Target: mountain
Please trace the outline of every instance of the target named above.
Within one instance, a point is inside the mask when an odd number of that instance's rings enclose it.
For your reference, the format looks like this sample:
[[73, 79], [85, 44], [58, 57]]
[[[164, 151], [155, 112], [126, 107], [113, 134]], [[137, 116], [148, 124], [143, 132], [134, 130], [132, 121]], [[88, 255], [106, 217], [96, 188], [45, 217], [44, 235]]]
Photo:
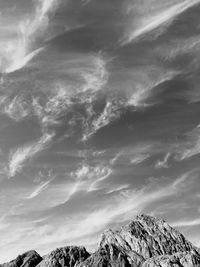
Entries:
[[49, 254], [43, 257], [44, 258], [43, 261], [41, 261], [37, 267], [54, 267], [77, 266], [78, 263], [81, 263], [85, 261], [90, 255], [86, 250], [84, 247], [78, 247], [68, 246], [70, 247], [58, 248]]
[[14, 260], [8, 263], [1, 264], [0, 267], [34, 267], [38, 265], [43, 259], [36, 251], [32, 250], [30, 251], [23, 253], [25, 254], [20, 255]]
[[200, 255], [196, 247], [190, 242], [180, 233], [169, 225], [164, 220], [145, 215], [140, 215], [128, 224], [124, 226], [119, 230], [115, 231], [109, 229], [103, 232], [96, 252], [90, 255], [84, 247], [75, 247], [71, 246], [57, 249], [42, 258], [35, 252], [28, 252], [19, 257], [15, 260], [6, 264], [0, 265], [0, 267], [74, 267], [137, 267], [200, 267]]
[[135, 218], [135, 220], [124, 226], [118, 231], [106, 230], [102, 235], [98, 250], [86, 260], [85, 264], [81, 265], [83, 267], [97, 266], [101, 267], [106, 266], [128, 266], [157, 267], [155, 266], [164, 267], [179, 267], [200, 266], [200, 256], [192, 244], [184, 238], [184, 236], [170, 226], [163, 220], [145, 215], [140, 215]]

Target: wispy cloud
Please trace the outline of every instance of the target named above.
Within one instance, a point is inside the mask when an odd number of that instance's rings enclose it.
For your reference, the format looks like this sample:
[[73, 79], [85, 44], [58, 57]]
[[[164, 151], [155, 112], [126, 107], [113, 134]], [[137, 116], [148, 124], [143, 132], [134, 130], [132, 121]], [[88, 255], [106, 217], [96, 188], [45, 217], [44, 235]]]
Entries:
[[131, 107], [133, 107], [137, 109], [143, 108], [157, 104], [153, 100], [149, 101], [152, 96], [153, 96], [154, 90], [155, 88], [165, 82], [170, 80], [178, 74], [178, 72], [161, 68], [154, 65], [148, 66], [150, 65], [147, 66], [143, 66], [132, 71], [131, 90], [128, 90], [127, 95], [127, 99], [126, 106]]
[[141, 143], [141, 144], [136, 145], [136, 146], [125, 148], [119, 152], [110, 160], [110, 164], [113, 165], [115, 165], [123, 163], [127, 165], [136, 165], [141, 163], [150, 157], [152, 153], [153, 154], [156, 153], [156, 146], [155, 146], [152, 144]]
[[71, 175], [75, 181], [74, 193], [79, 190], [83, 190], [87, 192], [89, 192], [97, 190], [102, 187], [99, 185], [105, 180], [112, 174], [112, 170], [110, 167], [106, 166], [100, 164], [95, 166], [90, 166], [87, 164], [83, 164], [80, 168], [75, 171], [76, 172], [71, 173]]
[[171, 155], [170, 153], [167, 153], [164, 158], [163, 160], [158, 160], [155, 165], [155, 168], [159, 169], [160, 168], [168, 168], [169, 166], [168, 161]]
[[82, 71], [81, 76], [85, 82], [83, 86], [84, 87], [79, 88], [81, 89], [81, 92], [96, 92], [103, 88], [106, 84], [108, 80], [109, 75], [106, 66], [106, 62], [102, 55], [100, 53], [99, 55], [92, 58], [92, 68], [90, 67], [87, 69]]
[[177, 227], [187, 227], [196, 226], [200, 225], [200, 218], [194, 218], [196, 219], [189, 220], [187, 219], [174, 222], [171, 223], [172, 226]]
[[34, 49], [36, 40], [44, 34], [49, 24], [49, 16], [56, 8], [59, 2], [58, 0], [46, 0], [42, 1], [40, 0], [35, 0], [35, 9], [34, 14], [30, 15], [29, 14], [29, 18], [20, 22], [16, 30], [17, 32], [17, 36], [14, 40], [12, 39], [5, 40], [0, 47], [0, 66], [1, 72], [8, 73], [13, 72], [24, 67], [28, 62], [40, 52], [43, 48], [39, 47], [39, 48]]
[[[141, 16], [137, 19], [139, 20], [134, 20], [132, 24], [128, 29], [122, 42], [123, 45], [132, 42], [136, 39], [143, 36], [148, 33], [154, 31], [154, 30], [159, 28], [159, 32], [158, 34], [162, 33], [170, 24], [176, 17], [184, 12], [189, 8], [195, 5], [199, 4], [200, 0], [196, 0], [188, 1], [190, 0], [186, 0], [179, 3], [173, 4], [169, 7], [168, 8], [163, 10], [163, 8], [158, 5], [158, 9], [156, 11], [148, 13], [148, 8], [146, 11], [145, 6], [143, 6], [143, 10], [147, 12], [139, 15]], [[134, 4], [132, 9], [130, 6], [127, 10], [128, 14], [133, 14], [134, 10]]]
[[85, 132], [82, 139], [84, 141], [88, 140], [89, 138], [101, 129], [117, 119], [118, 118], [120, 117], [121, 112], [121, 108], [119, 103], [116, 102], [118, 101], [108, 101], [105, 106], [101, 114], [96, 118], [92, 120], [92, 121], [87, 128], [86, 126]]
[[50, 179], [50, 180], [43, 182], [40, 183], [36, 188], [27, 198], [28, 199], [32, 199], [36, 197], [40, 194], [46, 189], [47, 189], [49, 185], [52, 181], [54, 179]]
[[26, 100], [23, 96], [16, 96], [12, 99], [11, 99], [8, 97], [2, 97], [0, 100], [0, 107], [2, 112], [12, 119], [18, 122], [24, 119], [29, 115], [31, 111], [30, 106]]
[[184, 143], [180, 143], [177, 148], [177, 152], [175, 158], [178, 160], [185, 160], [190, 158], [200, 153], [200, 127], [199, 125], [191, 131], [186, 134], [186, 139]]
[[[6, 227], [12, 232], [12, 238], [8, 240], [6, 235], [1, 235], [4, 246], [2, 251], [4, 251], [5, 246], [11, 248], [21, 240], [21, 238], [24, 234], [34, 242], [35, 246], [40, 253], [44, 254], [55, 248], [55, 244], [60, 244], [79, 245], [90, 246], [93, 239], [98, 237], [101, 231], [110, 226], [113, 222], [118, 223], [124, 223], [128, 220], [131, 220], [136, 214], [143, 212], [146, 208], [153, 209], [151, 207], [154, 203], [161, 202], [165, 199], [171, 199], [191, 190], [187, 183], [195, 182], [192, 178], [193, 173], [186, 173], [172, 181], [165, 180], [155, 184], [150, 184], [138, 189], [132, 189], [126, 185], [115, 187], [116, 191], [107, 195], [108, 197], [103, 198], [101, 202], [96, 203], [90, 205], [87, 211], [79, 209], [74, 213], [66, 215], [62, 213], [62, 217], [58, 218], [56, 212], [56, 218], [53, 217], [53, 213], [51, 213], [51, 219], [38, 224], [33, 221], [15, 224], [15, 227], [7, 225], [9, 222], [9, 217], [2, 222], [2, 227]], [[55, 186], [47, 188], [44, 193], [49, 190], [49, 198], [50, 204], [46, 198], [45, 205], [52, 205], [52, 201], [57, 202], [56, 198], [60, 198], [59, 191], [62, 196], [62, 199], [66, 198], [68, 186], [61, 185], [57, 189], [55, 184]], [[27, 249], [33, 249], [32, 242], [30, 244], [25, 241], [20, 243], [20, 247], [22, 250]], [[80, 168], [77, 172], [77, 177], [82, 177], [88, 173], [87, 168]], [[24, 208], [22, 206], [18, 208], [17, 212], [18, 216], [21, 208], [24, 213]], [[27, 209], [30, 213], [30, 205], [27, 205]], [[189, 223], [191, 224], [196, 224], [197, 222]], [[91, 244], [95, 245], [95, 241]], [[46, 186], [44, 184], [41, 188]], [[36, 192], [33, 196], [38, 194]]]
[[31, 159], [38, 154], [38, 153], [47, 148], [47, 147], [50, 143], [51, 142], [54, 135], [55, 134], [50, 134], [46, 133], [42, 138], [37, 141], [34, 142], [18, 148], [10, 152], [8, 168], [8, 176], [11, 177], [15, 176], [17, 173], [21, 171], [27, 161]]
[[110, 194], [115, 193], [121, 191], [125, 189], [128, 189], [130, 185], [128, 184], [124, 184], [126, 185], [120, 185], [122, 186], [115, 187], [112, 189], [107, 191], [107, 194]]
[[[56, 240], [56, 242], [60, 242], [65, 241], [70, 242], [70, 244], [74, 244], [83, 239], [88, 236], [93, 236], [100, 231], [106, 228], [110, 223], [115, 222], [124, 222], [133, 218], [137, 214], [141, 212], [150, 205], [156, 201], [175, 196], [175, 195], [180, 194], [187, 189], [184, 185], [187, 183], [188, 175], [184, 175], [184, 180], [181, 176], [176, 180], [163, 186], [159, 186], [155, 189], [153, 185], [151, 186], [144, 187], [138, 190], [134, 189], [128, 189], [125, 187], [117, 192], [114, 196], [112, 196], [108, 199], [104, 200], [99, 207], [100, 208], [95, 207], [95, 210], [92, 209], [86, 213], [79, 213], [75, 215], [70, 218], [66, 217], [66, 221], [65, 226], [61, 225], [58, 227], [49, 235], [43, 234], [44, 238], [40, 242], [40, 247], [44, 244], [54, 244]], [[33, 229], [33, 233], [37, 231], [36, 229]]]

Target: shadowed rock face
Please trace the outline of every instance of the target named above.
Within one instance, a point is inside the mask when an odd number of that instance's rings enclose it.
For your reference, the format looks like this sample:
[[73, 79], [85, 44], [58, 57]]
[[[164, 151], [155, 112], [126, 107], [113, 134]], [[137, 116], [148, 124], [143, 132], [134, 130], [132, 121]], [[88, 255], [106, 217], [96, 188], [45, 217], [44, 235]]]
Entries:
[[76, 266], [80, 263], [87, 259], [90, 255], [86, 250], [84, 247], [79, 247], [67, 246], [69, 247], [59, 248], [53, 251], [49, 254], [44, 257], [43, 262], [42, 260], [38, 266], [39, 267], [67, 267]]
[[0, 267], [34, 267], [38, 265], [43, 259], [36, 251], [32, 250], [33, 251], [29, 251], [21, 255], [20, 255], [14, 260], [8, 263], [1, 264]]
[[200, 254], [197, 248], [184, 238], [184, 236], [170, 226], [163, 220], [144, 215], [140, 215], [135, 218], [135, 220], [124, 226], [118, 231], [106, 230], [102, 235], [97, 251], [90, 255], [84, 247], [77, 247], [71, 246], [57, 249], [42, 258], [35, 251], [31, 251], [19, 256], [12, 262], [0, 265], [0, 267], [74, 267], [146, 267], [200, 267]]

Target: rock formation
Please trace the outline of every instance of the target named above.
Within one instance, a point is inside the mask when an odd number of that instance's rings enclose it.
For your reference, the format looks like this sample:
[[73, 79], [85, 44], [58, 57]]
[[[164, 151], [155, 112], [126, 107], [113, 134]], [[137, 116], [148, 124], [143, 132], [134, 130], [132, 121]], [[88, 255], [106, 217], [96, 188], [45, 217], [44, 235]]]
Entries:
[[171, 227], [163, 220], [157, 219], [153, 217], [144, 215], [136, 216], [136, 219], [127, 225], [122, 227], [119, 231], [106, 230], [102, 235], [98, 250], [93, 254], [81, 265], [82, 267], [99, 266], [128, 266], [157, 267], [155, 266], [164, 267], [179, 267], [200, 266], [200, 256], [191, 243], [185, 239], [183, 235]]
[[32, 250], [20, 255], [14, 260], [8, 263], [1, 264], [0, 267], [34, 267], [38, 265], [43, 259], [36, 251]]
[[86, 250], [84, 247], [77, 247], [70, 246], [62, 248], [57, 248], [57, 249], [53, 251], [49, 254], [43, 257], [44, 258], [43, 261], [41, 261], [37, 267], [61, 267], [70, 266], [68, 267], [76, 266], [80, 263], [81, 263], [89, 257], [90, 255]]
[[200, 267], [200, 254], [197, 248], [190, 243], [183, 235], [169, 225], [163, 220], [145, 215], [139, 215], [134, 220], [117, 231], [113, 231], [109, 229], [102, 234], [97, 251], [90, 255], [84, 247], [66, 247], [55, 250], [42, 258], [35, 252], [28, 252], [19, 257], [15, 260], [9, 263], [0, 266], [1, 267], [74, 267], [137, 267]]

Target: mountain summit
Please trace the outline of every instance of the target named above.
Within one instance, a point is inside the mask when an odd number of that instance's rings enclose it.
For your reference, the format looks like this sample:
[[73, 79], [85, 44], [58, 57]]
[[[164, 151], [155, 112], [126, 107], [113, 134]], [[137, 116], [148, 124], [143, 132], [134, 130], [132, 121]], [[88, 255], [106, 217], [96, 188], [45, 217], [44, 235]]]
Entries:
[[[96, 252], [90, 255], [84, 247], [66, 247], [58, 249], [43, 257], [43, 260], [38, 254], [36, 262], [31, 259], [37, 254], [30, 253], [26, 253], [25, 262], [22, 260], [24, 256], [18, 256], [18, 258], [12, 262], [0, 265], [0, 267], [36, 267], [74, 267], [127, 267], [131, 266], [136, 267], [200, 267], [200, 255], [196, 247], [191, 244], [183, 235], [169, 225], [164, 220], [145, 215], [140, 215], [128, 224], [124, 226], [119, 230], [115, 231], [109, 229], [103, 232]], [[30, 255], [30, 259], [27, 259], [28, 255]]]

